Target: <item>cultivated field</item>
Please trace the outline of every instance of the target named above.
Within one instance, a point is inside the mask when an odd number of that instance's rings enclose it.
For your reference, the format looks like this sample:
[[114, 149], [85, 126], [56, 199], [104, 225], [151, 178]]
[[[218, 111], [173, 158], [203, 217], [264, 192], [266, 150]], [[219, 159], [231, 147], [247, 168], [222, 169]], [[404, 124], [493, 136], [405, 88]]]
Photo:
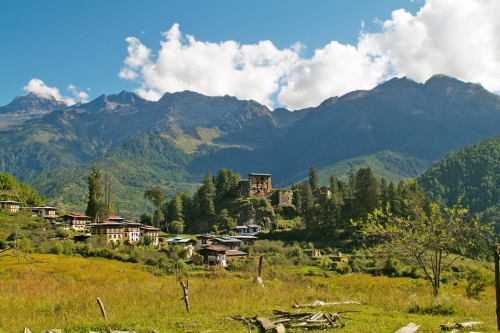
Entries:
[[[302, 273], [285, 273], [271, 268], [263, 273], [264, 289], [253, 283], [254, 272], [230, 273], [222, 271], [194, 271], [195, 276], [189, 276], [189, 291], [191, 312], [187, 313], [182, 299], [182, 289], [173, 275], [167, 275], [143, 265], [96, 258], [88, 259], [51, 255], [30, 255], [37, 263], [27, 263], [26, 259], [6, 256], [0, 258], [0, 332], [22, 332], [25, 326], [33, 332], [40, 332], [45, 329], [60, 328], [63, 333], [96, 331], [101, 332], [123, 329], [140, 332], [248, 332], [248, 328], [238, 321], [229, 321], [220, 326], [226, 316], [273, 316], [273, 309], [295, 311], [291, 306], [296, 302], [309, 303], [315, 300], [328, 301], [359, 301], [361, 305], [332, 306], [316, 309], [329, 313], [348, 311], [341, 320], [346, 326], [340, 329], [330, 329], [329, 332], [394, 332], [411, 321], [423, 325], [418, 332], [440, 332], [439, 325], [445, 323], [480, 321], [485, 324], [475, 327], [472, 331], [487, 332], [496, 332], [494, 291], [490, 288], [481, 300], [471, 300], [465, 296], [465, 283], [444, 286], [438, 299], [432, 303], [431, 290], [423, 280], [412, 280], [408, 278], [373, 277], [368, 275], [326, 276], [308, 276]], [[104, 320], [96, 301], [98, 297], [103, 301], [109, 321]], [[436, 314], [422, 314], [424, 308]], [[411, 309], [420, 311], [410, 314]]]

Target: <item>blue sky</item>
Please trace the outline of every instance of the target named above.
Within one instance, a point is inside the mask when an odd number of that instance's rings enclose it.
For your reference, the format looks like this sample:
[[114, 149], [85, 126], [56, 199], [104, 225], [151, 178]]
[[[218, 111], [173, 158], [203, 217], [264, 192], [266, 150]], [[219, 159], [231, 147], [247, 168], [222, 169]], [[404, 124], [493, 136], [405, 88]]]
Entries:
[[317, 105], [324, 99], [358, 89], [369, 89], [393, 76], [407, 76], [422, 83], [433, 74], [443, 73], [466, 81], [479, 82], [492, 91], [500, 91], [500, 0], [329, 0], [299, 1], [293, 0], [213, 1], [49, 0], [0, 0], [0, 105], [6, 105], [16, 96], [30, 91], [52, 95], [69, 103], [92, 100], [102, 94], [113, 94], [124, 90], [133, 91], [146, 98], [156, 100], [164, 93], [188, 89], [209, 95], [231, 95], [243, 99], [254, 99], [272, 108], [282, 106], [293, 110]]

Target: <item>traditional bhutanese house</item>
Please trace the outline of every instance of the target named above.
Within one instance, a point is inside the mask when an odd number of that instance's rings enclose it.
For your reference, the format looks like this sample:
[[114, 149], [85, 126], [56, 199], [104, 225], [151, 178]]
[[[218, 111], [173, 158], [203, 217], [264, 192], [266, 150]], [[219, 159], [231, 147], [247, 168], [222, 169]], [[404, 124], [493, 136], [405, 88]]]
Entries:
[[141, 236], [141, 224], [137, 222], [124, 220], [122, 223], [124, 227], [123, 231], [124, 235], [124, 241], [128, 241], [130, 243], [137, 243], [139, 240]]
[[227, 250], [225, 247], [209, 246], [204, 248], [199, 251], [200, 255], [202, 255], [204, 259], [204, 263], [208, 265], [216, 265], [224, 267], [228, 266], [227, 265], [227, 259], [226, 254]]
[[62, 216], [63, 224], [65, 229], [69, 229], [78, 231], [82, 231], [86, 229], [87, 225], [87, 224], [91, 223], [91, 218], [88, 216], [81, 214], [77, 213], [74, 213], [70, 214], [66, 214]]
[[171, 249], [175, 246], [179, 246], [184, 249], [188, 249], [188, 258], [191, 258], [193, 254], [194, 246], [196, 243], [196, 241], [192, 239], [184, 238], [173, 238], [167, 240], [168, 250], [171, 251]]
[[152, 238], [152, 244], [154, 245], [158, 245], [159, 243], [159, 234], [160, 230], [161, 229], [150, 226], [146, 226], [144, 225], [140, 227], [140, 235], [141, 237], [146, 236], [148, 236]]
[[12, 213], [16, 213], [18, 212], [20, 208], [21, 202], [9, 200], [2, 200], [4, 201], [0, 201], [0, 205], [1, 209], [7, 212]]
[[205, 247], [211, 245], [213, 240], [216, 237], [212, 234], [203, 234], [205, 235], [200, 235], [196, 236], [197, 240], [196, 244], [201, 247]]
[[44, 206], [40, 207], [32, 207], [28, 208], [33, 214], [34, 215], [39, 216], [50, 222], [53, 221], [58, 218], [57, 212], [57, 208], [49, 206]]
[[253, 244], [257, 239], [258, 241], [258, 237], [249, 235], [236, 235], [232, 237], [240, 240], [246, 245], [250, 245]]
[[120, 222], [104, 221], [105, 222], [92, 223], [88, 225], [91, 229], [91, 234], [97, 236], [105, 236], [108, 244], [111, 242], [117, 243], [118, 242], [122, 242], [124, 237], [124, 224]]
[[237, 235], [255, 235], [261, 232], [262, 232], [262, 228], [260, 225], [252, 224], [246, 224], [248, 225], [236, 226], [234, 229]]
[[242, 242], [241, 240], [231, 237], [220, 237], [218, 238], [214, 238], [212, 242], [213, 246], [225, 246], [227, 249], [232, 250], [238, 250]]

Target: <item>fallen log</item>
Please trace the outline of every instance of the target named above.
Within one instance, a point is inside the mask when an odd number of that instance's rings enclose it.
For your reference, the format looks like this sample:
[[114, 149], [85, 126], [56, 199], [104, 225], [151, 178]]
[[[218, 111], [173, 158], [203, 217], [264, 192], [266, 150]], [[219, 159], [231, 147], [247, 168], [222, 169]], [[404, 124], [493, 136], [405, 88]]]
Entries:
[[297, 308], [316, 308], [320, 306], [329, 306], [342, 305], [355, 304], [359, 305], [362, 303], [353, 301], [332, 302], [325, 302], [317, 300], [313, 302], [308, 304], [300, 304], [296, 301], [295, 300], [296, 304], [292, 307]]
[[440, 327], [443, 330], [448, 330], [466, 328], [471, 328], [475, 325], [480, 325], [484, 323], [482, 322], [462, 322], [464, 323], [445, 324], [441, 324]]

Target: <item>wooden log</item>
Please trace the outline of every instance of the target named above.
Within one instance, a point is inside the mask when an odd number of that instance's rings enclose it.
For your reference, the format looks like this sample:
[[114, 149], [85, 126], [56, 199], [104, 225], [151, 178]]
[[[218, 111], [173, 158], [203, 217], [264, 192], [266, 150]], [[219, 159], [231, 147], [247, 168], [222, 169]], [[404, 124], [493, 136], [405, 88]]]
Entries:
[[413, 333], [417, 331], [420, 327], [422, 325], [418, 325], [414, 323], [409, 323], [409, 324], [401, 328], [394, 333]]
[[264, 330], [265, 331], [270, 330], [276, 328], [276, 325], [267, 318], [256, 318], [257, 321]]
[[323, 313], [320, 311], [316, 313], [312, 316], [311, 316], [310, 320], [317, 320], [323, 316]]
[[299, 304], [296, 300], [296, 305], [295, 303], [294, 308], [316, 308], [320, 306], [329, 306], [342, 305], [355, 304], [360, 305], [361, 303], [353, 301], [332, 302], [325, 302], [317, 300], [313, 302], [308, 304]]

